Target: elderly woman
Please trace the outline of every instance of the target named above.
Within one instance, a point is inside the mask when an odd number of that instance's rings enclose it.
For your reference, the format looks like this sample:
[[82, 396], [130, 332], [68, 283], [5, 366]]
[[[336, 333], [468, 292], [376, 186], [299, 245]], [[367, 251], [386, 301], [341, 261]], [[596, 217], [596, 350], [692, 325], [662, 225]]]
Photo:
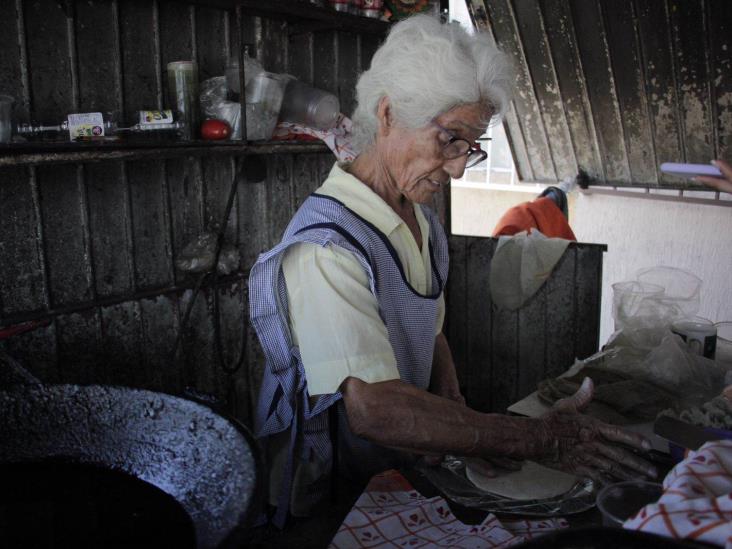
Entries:
[[251, 316], [267, 360], [256, 420], [258, 435], [264, 438], [271, 466], [270, 502], [278, 507], [276, 522], [283, 523], [287, 511], [300, 516], [327, 490], [330, 472], [365, 478], [381, 470], [411, 463], [418, 455], [437, 456], [446, 453], [487, 458], [531, 459], [591, 477], [601, 474], [623, 478], [655, 474], [653, 468], [623, 446], [648, 449], [645, 439], [579, 414], [578, 409], [592, 397], [591, 383], [549, 415], [536, 419], [479, 413], [463, 405], [450, 349], [442, 330], [448, 262], [446, 234], [427, 204], [466, 168], [486, 158], [475, 142], [506, 106], [512, 81], [506, 60], [485, 35], [469, 36], [458, 24], [443, 24], [428, 16], [417, 16], [396, 24], [358, 83], [353, 138], [360, 153], [351, 164], [335, 164], [322, 186], [304, 202], [288, 227], [280, 244], [260, 257], [250, 277]]

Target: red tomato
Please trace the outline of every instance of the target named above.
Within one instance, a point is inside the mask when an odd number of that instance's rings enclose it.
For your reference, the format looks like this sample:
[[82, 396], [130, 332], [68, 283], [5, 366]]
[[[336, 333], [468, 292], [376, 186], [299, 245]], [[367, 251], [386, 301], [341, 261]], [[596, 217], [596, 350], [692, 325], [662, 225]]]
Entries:
[[227, 139], [231, 134], [231, 127], [226, 121], [215, 119], [208, 119], [203, 122], [201, 126], [201, 137], [205, 140], [220, 140]]

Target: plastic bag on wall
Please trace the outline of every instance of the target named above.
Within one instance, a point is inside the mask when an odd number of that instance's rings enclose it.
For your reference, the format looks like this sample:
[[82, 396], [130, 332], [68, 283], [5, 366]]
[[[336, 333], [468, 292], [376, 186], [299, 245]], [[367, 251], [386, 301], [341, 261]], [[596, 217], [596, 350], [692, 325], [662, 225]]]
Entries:
[[[180, 271], [196, 273], [211, 271], [215, 260], [217, 236], [215, 233], [208, 232], [200, 235], [184, 247], [180, 258], [175, 261], [175, 265]], [[224, 243], [219, 254], [218, 268], [218, 272], [225, 275], [229, 274], [239, 267], [240, 257], [238, 250], [232, 244]]]

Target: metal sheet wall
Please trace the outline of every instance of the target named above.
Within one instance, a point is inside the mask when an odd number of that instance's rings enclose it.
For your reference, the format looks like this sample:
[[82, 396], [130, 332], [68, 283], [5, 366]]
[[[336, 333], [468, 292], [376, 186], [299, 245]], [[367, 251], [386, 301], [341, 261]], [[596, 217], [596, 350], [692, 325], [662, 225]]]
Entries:
[[602, 269], [604, 245], [571, 243], [546, 282], [518, 311], [500, 310], [491, 300], [489, 274], [497, 239], [452, 235], [450, 239], [450, 275], [447, 291], [447, 335], [457, 368], [460, 386], [469, 406], [481, 411], [503, 413], [508, 406], [536, 390], [538, 381], [564, 373], [574, 362], [575, 358], [585, 358], [598, 351], [599, 339]]
[[[553, 182], [577, 175], [580, 168], [597, 184], [684, 188], [694, 185], [660, 174], [657, 167], [664, 161], [706, 163], [713, 158], [732, 158], [732, 4], [729, 0], [467, 0], [475, 8], [484, 3], [489, 29], [498, 43], [513, 59], [518, 73], [515, 99], [506, 123], [519, 173], [524, 180]], [[480, 20], [481, 9], [474, 12]]]
[[[0, 169], [0, 327], [28, 320], [52, 320], [48, 326], [9, 339], [3, 345], [44, 381], [121, 384], [179, 393], [188, 386], [227, 402], [238, 418], [248, 423], [263, 362], [248, 323], [246, 273], [259, 253], [275, 244], [296, 208], [326, 175], [334, 159], [329, 153], [265, 156], [267, 180], [254, 183], [238, 179], [238, 196], [227, 229], [227, 239], [237, 244], [242, 257], [240, 274], [223, 279], [218, 288], [205, 290], [197, 301], [178, 361], [170, 358], [193, 280], [175, 271], [173, 262], [190, 239], [219, 222], [224, 212], [227, 191], [244, 157], [187, 158], [163, 161], [138, 161]], [[164, 87], [163, 69], [169, 60], [197, 59], [202, 78], [222, 74], [227, 60], [242, 42], [254, 44], [256, 54], [268, 70], [290, 73], [340, 95], [343, 112], [352, 111], [354, 82], [378, 44], [377, 36], [351, 35], [335, 31], [299, 32], [290, 36], [286, 22], [256, 17], [244, 17], [244, 37], [239, 37], [234, 12], [169, 1], [142, 0], [12, 1], [0, 1], [0, 92], [16, 98], [14, 114], [17, 121], [60, 122], [68, 112], [109, 111], [130, 122], [138, 109], [163, 107]], [[242, 344], [242, 324], [246, 324], [247, 357], [244, 367], [231, 377], [218, 368], [213, 343], [212, 291], [219, 292], [224, 357], [233, 362]]]

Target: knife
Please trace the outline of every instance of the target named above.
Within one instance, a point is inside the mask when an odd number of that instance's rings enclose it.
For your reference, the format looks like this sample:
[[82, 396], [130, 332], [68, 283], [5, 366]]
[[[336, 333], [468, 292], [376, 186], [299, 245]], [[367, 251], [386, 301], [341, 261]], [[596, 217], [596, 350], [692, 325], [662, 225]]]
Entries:
[[704, 443], [710, 441], [719, 440], [723, 437], [705, 431], [702, 428], [668, 416], [662, 416], [657, 419], [654, 424], [654, 433], [668, 441], [693, 451], [698, 450]]

